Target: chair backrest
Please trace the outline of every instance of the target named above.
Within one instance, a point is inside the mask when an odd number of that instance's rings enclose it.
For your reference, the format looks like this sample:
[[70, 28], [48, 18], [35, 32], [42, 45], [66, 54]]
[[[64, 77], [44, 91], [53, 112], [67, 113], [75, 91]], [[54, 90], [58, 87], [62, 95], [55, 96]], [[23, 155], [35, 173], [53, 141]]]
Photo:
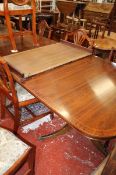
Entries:
[[48, 38], [52, 37], [51, 36], [51, 29], [47, 23], [46, 20], [42, 20], [38, 23], [39, 37], [43, 37], [46, 29], [48, 29]]
[[83, 43], [86, 39], [86, 34], [84, 30], [78, 29], [80, 30], [77, 30], [74, 34], [74, 43], [77, 44], [82, 45]]
[[[33, 14], [33, 16], [36, 11], [35, 0], [30, 0], [32, 1], [28, 0], [18, 0], [20, 1], [16, 0], [9, 0], [11, 1], [7, 0], [4, 0], [3, 7], [4, 14], [7, 18], [7, 15], [23, 15], [21, 16], [28, 14]], [[2, 11], [2, 7], [1, 6], [0, 11]]]
[[93, 48], [94, 40], [93, 40], [90, 38], [88, 36], [85, 29], [82, 28], [82, 29], [77, 30], [73, 32], [67, 33], [65, 37], [65, 41], [68, 41], [70, 38], [73, 43], [74, 41], [74, 44], [81, 45], [88, 48], [92, 49]]
[[89, 37], [96, 39], [99, 37], [101, 38], [105, 38], [104, 37], [106, 29], [106, 24], [100, 23], [101, 22], [97, 22], [93, 21], [95, 22], [87, 23], [86, 26], [89, 31]]
[[109, 61], [112, 62], [116, 63], [116, 48], [112, 48], [112, 49], [109, 56]]
[[74, 33], [74, 43], [77, 44], [81, 45], [85, 47], [92, 48], [94, 43], [94, 41], [88, 37], [86, 31], [84, 29], [80, 29], [75, 32]]
[[29, 3], [30, 0], [11, 0], [14, 4], [19, 5], [24, 5], [28, 3]]
[[17, 106], [18, 108], [18, 102], [17, 93], [15, 89], [14, 81], [8, 66], [6, 62], [3, 58], [0, 58], [0, 95], [4, 95], [5, 99], [7, 98], [9, 101], [13, 103], [15, 107]]

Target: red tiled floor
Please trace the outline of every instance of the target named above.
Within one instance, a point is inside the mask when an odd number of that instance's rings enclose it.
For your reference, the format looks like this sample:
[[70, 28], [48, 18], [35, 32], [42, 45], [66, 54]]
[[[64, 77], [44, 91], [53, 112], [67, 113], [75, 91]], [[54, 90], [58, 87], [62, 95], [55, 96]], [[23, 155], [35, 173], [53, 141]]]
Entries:
[[[45, 123], [35, 130], [32, 131], [32, 130], [27, 133], [23, 133], [22, 129], [20, 127], [19, 131], [19, 134], [29, 141], [36, 145], [36, 163], [35, 170], [36, 174], [34, 175], [90, 175], [91, 173], [103, 159], [104, 157], [95, 147], [90, 140], [81, 135], [81, 134], [74, 129], [72, 129], [66, 133], [55, 138], [49, 138], [43, 141], [39, 141], [38, 138], [41, 135], [50, 133], [55, 130], [56, 130], [61, 127], [61, 125], [65, 122], [61, 119], [56, 117], [51, 122]], [[13, 122], [11, 118], [7, 117], [7, 119], [6, 119], [0, 123], [1, 124], [10, 128], [13, 128]], [[23, 175], [23, 168], [22, 171], [16, 174], [19, 175]]]

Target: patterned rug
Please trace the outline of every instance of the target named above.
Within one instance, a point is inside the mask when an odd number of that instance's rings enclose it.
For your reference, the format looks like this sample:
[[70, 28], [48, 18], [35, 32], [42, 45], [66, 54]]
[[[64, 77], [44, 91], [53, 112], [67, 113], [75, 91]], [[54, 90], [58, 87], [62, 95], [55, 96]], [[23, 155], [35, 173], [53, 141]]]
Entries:
[[[49, 110], [44, 104], [40, 103], [34, 103], [36, 104], [29, 105], [28, 104], [27, 109], [25, 108], [21, 108], [20, 113], [21, 111], [21, 121], [24, 121], [32, 118], [32, 117], [31, 113], [27, 110], [28, 108], [33, 114], [34, 112], [35, 117], [36, 116], [43, 114], [47, 112], [49, 112]], [[14, 108], [15, 107], [11, 106], [8, 108], [11, 113], [14, 114]]]

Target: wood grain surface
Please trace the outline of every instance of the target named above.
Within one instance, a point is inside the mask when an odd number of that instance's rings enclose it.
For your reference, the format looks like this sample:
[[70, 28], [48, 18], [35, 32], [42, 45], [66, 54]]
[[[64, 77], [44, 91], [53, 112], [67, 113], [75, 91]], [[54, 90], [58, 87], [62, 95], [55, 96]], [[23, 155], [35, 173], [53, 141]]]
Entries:
[[102, 38], [100, 39], [101, 38], [95, 39], [94, 40], [94, 48], [102, 50], [111, 50], [113, 46], [115, 49], [116, 45], [116, 41], [114, 37], [114, 39], [106, 38]]
[[21, 82], [21, 78], [15, 75], [15, 79], [40, 100], [49, 107], [61, 117], [70, 124], [70, 125], [89, 137], [102, 139], [107, 138], [116, 137], [116, 67], [114, 67], [109, 63], [107, 63], [102, 59], [98, 57], [89, 56], [87, 57], [76, 61], [57, 68], [43, 73], [35, 76], [31, 78], [24, 82]]
[[79, 46], [76, 46], [67, 42], [61, 42], [63, 43], [58, 43], [37, 48], [22, 52], [11, 55], [5, 56], [5, 59], [11, 67], [12, 67], [20, 73], [26, 78], [39, 73], [55, 68], [59, 66], [76, 60], [87, 56], [92, 54], [91, 53], [90, 51]]
[[87, 6], [86, 6], [84, 10], [92, 11], [102, 13], [108, 13], [108, 14], [112, 11], [113, 7], [113, 3], [95, 3], [89, 2]]

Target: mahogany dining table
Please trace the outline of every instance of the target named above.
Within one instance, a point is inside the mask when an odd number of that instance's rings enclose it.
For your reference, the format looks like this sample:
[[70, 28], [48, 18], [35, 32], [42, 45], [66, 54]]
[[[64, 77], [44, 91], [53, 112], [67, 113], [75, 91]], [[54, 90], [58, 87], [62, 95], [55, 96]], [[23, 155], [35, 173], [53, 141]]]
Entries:
[[[88, 137], [95, 139], [108, 139], [116, 137], [116, 67], [99, 57], [95, 56], [91, 54], [84, 57], [55, 68], [43, 72], [30, 77], [23, 80], [21, 75], [13, 71], [13, 75], [15, 80], [47, 106], [60, 117], [66, 121], [71, 127], [75, 128], [83, 134]], [[62, 54], [62, 50], [55, 49], [53, 53], [57, 53], [53, 56], [57, 58]], [[70, 52], [74, 44], [70, 44], [66, 52]], [[50, 47], [46, 46], [47, 51], [55, 45], [51, 43]], [[62, 55], [65, 59], [67, 57], [66, 53]], [[82, 49], [81, 54], [84, 52], [84, 49], [81, 47], [79, 48]], [[41, 50], [38, 50], [38, 54], [42, 55], [41, 54]], [[6, 61], [11, 58], [5, 57]], [[78, 45], [76, 49], [78, 50]], [[78, 58], [78, 51], [77, 55]], [[20, 53], [17, 54], [20, 55]], [[25, 57], [22, 58], [25, 59]]]

